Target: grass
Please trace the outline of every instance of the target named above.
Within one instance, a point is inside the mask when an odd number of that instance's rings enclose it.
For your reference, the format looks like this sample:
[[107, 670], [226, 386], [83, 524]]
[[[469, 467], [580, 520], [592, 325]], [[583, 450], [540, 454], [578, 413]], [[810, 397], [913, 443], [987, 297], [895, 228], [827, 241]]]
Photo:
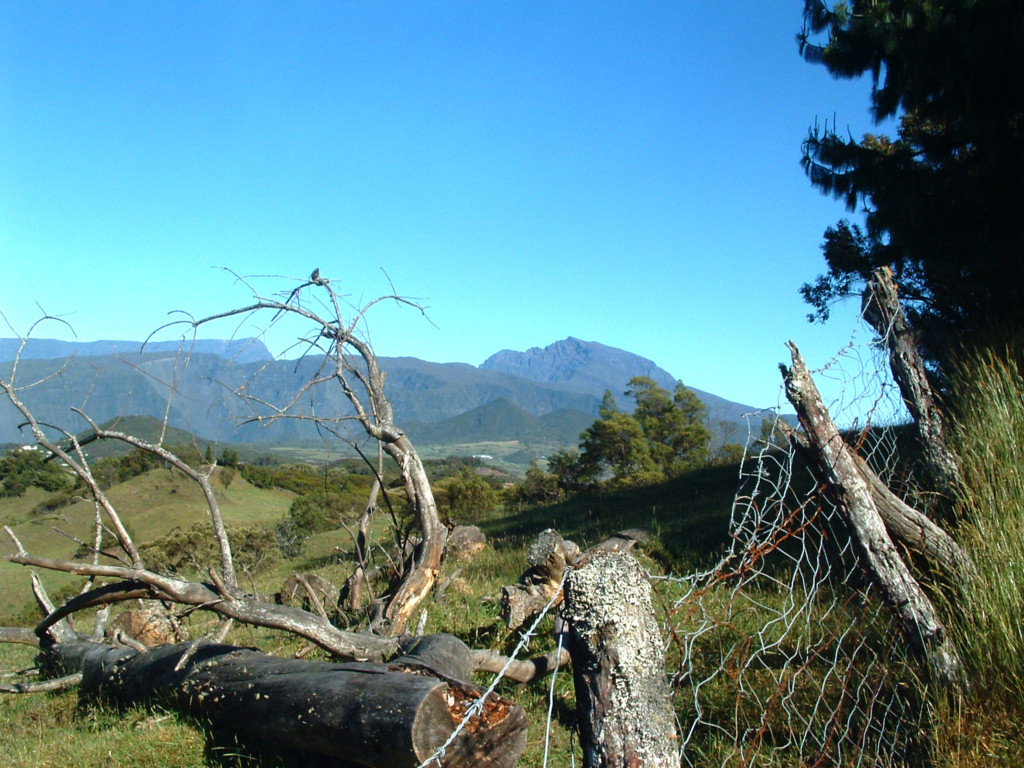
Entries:
[[[688, 759], [715, 765], [791, 765], [792, 753], [778, 747], [801, 740], [789, 707], [809, 716], [819, 705], [817, 695], [822, 689], [841, 700], [846, 680], [812, 649], [812, 638], [835, 636], [843, 643], [861, 643], [857, 664], [872, 664], [884, 654], [900, 686], [912, 679], [884, 620], [861, 619], [859, 636], [843, 634], [849, 614], [823, 606], [808, 609], [805, 629], [789, 634], [764, 619], [806, 599], [799, 587], [791, 591], [784, 566], [773, 574], [779, 579], [735, 597], [730, 581], [709, 587], [702, 597], [702, 610], [718, 619], [691, 648], [669, 645], [669, 672], [692, 663], [694, 676], [676, 689], [676, 708], [686, 729], [695, 711], [693, 681], [708, 680], [700, 689], [703, 723], [720, 722], [737, 732], [764, 727], [757, 739], [737, 740], [703, 724], [688, 748]], [[653, 534], [639, 555], [651, 573], [691, 573], [714, 565], [729, 542], [729, 512], [739, 480], [736, 466], [709, 467], [660, 485], [623, 491], [578, 495], [553, 504], [490, 510], [473, 519], [488, 535], [490, 546], [470, 562], [446, 561], [440, 578], [454, 577], [442, 603], [426, 602], [426, 632], [450, 631], [471, 646], [509, 652], [520, 639], [500, 621], [500, 586], [515, 582], [525, 566], [525, 550], [538, 532], [550, 526], [585, 549], [621, 529], [644, 528]], [[978, 470], [990, 484], [971, 486], [987, 506], [970, 499], [971, 510], [990, 509], [988, 518], [969, 518], [962, 533], [977, 562], [990, 571], [971, 600], [978, 608], [955, 627], [982, 694], [999, 693], [990, 706], [978, 696], [934, 698], [924, 710], [918, 687], [897, 692], [894, 700], [921, 711], [921, 729], [914, 739], [926, 739], [929, 757], [907, 750], [908, 762], [953, 768], [1017, 765], [1021, 725], [1024, 654], [1017, 619], [1024, 611], [1016, 584], [1024, 584], [1024, 571], [1006, 567], [1007, 562], [1024, 565], [1024, 477], [988, 471], [999, 462], [1010, 462], [1024, 474], [1024, 461], [1014, 451], [1024, 445], [1024, 407], [1017, 422], [998, 409], [997, 422], [1009, 428], [1006, 447], [992, 433], [957, 435], [964, 445], [981, 444], [994, 453], [978, 453]], [[0, 751], [11, 765], [261, 766], [266, 768], [308, 765], [308, 758], [240, 743], [173, 714], [141, 706], [118, 712], [83, 702], [74, 692], [0, 699]], [[205, 516], [201, 495], [177, 475], [158, 469], [112, 490], [111, 495], [140, 542]], [[87, 534], [93, 515], [88, 505], [78, 505], [41, 520], [29, 512], [44, 496], [34, 490], [23, 501], [0, 500], [0, 519], [13, 525], [31, 551], [65, 558], [76, 546], [52, 533], [54, 522]], [[338, 585], [348, 576], [351, 539], [346, 531], [328, 531], [309, 539], [302, 556], [259, 576], [254, 585], [264, 596], [276, 590], [291, 570], [313, 571]], [[255, 489], [236, 476], [228, 488], [217, 487], [228, 526], [275, 523], [286, 511], [293, 494]], [[499, 690], [525, 708], [531, 725], [521, 765], [540, 765], [544, 758], [550, 680], [523, 686], [503, 683]], [[575, 701], [571, 672], [565, 670], [555, 679], [549, 765], [560, 768], [572, 764]], [[29, 601], [25, 568], [0, 562], [0, 609], [5, 623]], [[238, 626], [227, 641], [289, 656], [305, 644], [284, 633]], [[661, 620], [683, 634], [699, 626], [699, 616], [671, 609], [687, 587], [681, 582], [655, 581]], [[31, 650], [0, 645], [0, 670], [31, 666]], [[776, 650], [758, 655], [756, 669], [740, 668], [755, 635]], [[538, 655], [552, 649], [549, 617], [528, 650]], [[1020, 376], [1006, 380], [1003, 396], [1019, 403]], [[801, 654], [806, 658], [797, 681], [787, 664]], [[867, 727], [865, 718], [849, 714], [846, 727]], [[192, 634], [200, 634], [209, 617], [193, 617]], [[1021, 525], [1005, 519], [1009, 505], [1015, 505]], [[829, 599], [842, 585], [829, 583], [820, 595]], [[997, 491], [989, 487], [996, 479], [1010, 487]], [[867, 764], [896, 765], [867, 756]], [[47, 580], [72, 580], [60, 574], [47, 574]], [[990, 393], [993, 382], [973, 384]], [[375, 524], [379, 532], [386, 523], [382, 514]], [[1003, 590], [996, 603], [989, 599], [993, 591]]]
[[[735, 471], [713, 468], [709, 477], [700, 472], [666, 486], [621, 493], [579, 497], [551, 506], [489, 511], [474, 521], [487, 531], [491, 545], [469, 563], [445, 562], [443, 579], [462, 569], [447, 591], [443, 604], [427, 603], [426, 631], [450, 631], [472, 646], [511, 651], [519, 639], [500, 620], [499, 587], [516, 581], [524, 568], [526, 548], [539, 531], [553, 526], [585, 547], [623, 528], [645, 527], [657, 533], [647, 554], [649, 565], [659, 570], [681, 558], [707, 559], [709, 548], [719, 551], [724, 542]], [[172, 714], [143, 707], [117, 712], [79, 702], [75, 692], [0, 698], [0, 751], [11, 765], [134, 765], [153, 766], [300, 765], [304, 761], [291, 754], [261, 751], [259, 746], [218, 742], [205, 727]], [[200, 493], [178, 474], [159, 469], [112, 488], [109, 495], [140, 543], [202, 519], [206, 514]], [[53, 533], [54, 524], [81, 538], [91, 538], [92, 506], [80, 503], [40, 518], [30, 512], [46, 495], [33, 490], [21, 500], [0, 500], [0, 519], [12, 525], [29, 550], [50, 557], [68, 557], [78, 545]], [[312, 570], [338, 585], [349, 574], [350, 535], [341, 529], [312, 536], [299, 559], [285, 562], [257, 578], [254, 586], [264, 595], [277, 590], [291, 570]], [[215, 483], [222, 511], [229, 526], [276, 523], [286, 511], [293, 494], [256, 489], [236, 475], [227, 489]], [[548, 680], [527, 686], [503, 684], [500, 691], [526, 708], [531, 724], [523, 765], [539, 765], [543, 760], [549, 689]], [[567, 765], [575, 713], [572, 674], [565, 669], [555, 680], [550, 765]], [[0, 624], [30, 624], [34, 619], [26, 568], [0, 562]], [[248, 627], [235, 627], [227, 640], [284, 655], [296, 653], [305, 643], [287, 634]], [[31, 649], [0, 645], [0, 670], [31, 667]], [[549, 617], [528, 652], [542, 654], [552, 648]], [[47, 572], [43, 577], [49, 590], [69, 589], [75, 578]], [[200, 634], [209, 618], [197, 613], [191, 620], [192, 635]], [[671, 541], [689, 543], [675, 553]], [[383, 514], [375, 523], [381, 530], [386, 523]], [[87, 615], [78, 624], [87, 630]]]
[[[209, 518], [202, 492], [191, 482], [178, 473], [163, 469], [155, 469], [110, 489], [109, 497], [138, 543], [144, 543], [169, 532], [174, 527], [188, 528], [194, 523]], [[82, 502], [43, 515], [33, 514], [31, 510], [48, 495], [32, 487], [24, 497], [0, 499], [0, 523], [10, 526], [29, 552], [44, 557], [69, 559], [80, 545], [74, 541], [55, 532], [56, 528], [84, 541], [93, 541], [94, 509], [92, 503]], [[295, 495], [285, 491], [256, 489], [237, 475], [226, 489], [215, 480], [214, 486], [226, 525], [233, 526], [256, 524], [273, 526], [287, 510]], [[11, 624], [33, 605], [27, 568], [0, 559], [0, 625]], [[50, 594], [57, 594], [80, 582], [76, 577], [46, 570], [39, 574]], [[4, 537], [5, 543], [0, 551], [13, 551], [13, 545]]]
[[964, 698], [938, 704], [936, 740], [944, 744], [943, 752], [962, 756], [958, 765], [1020, 765], [1019, 741], [1024, 725], [1024, 566], [1024, 347], [1018, 342], [1000, 350], [987, 350], [966, 355], [957, 368], [953, 401], [956, 405], [954, 444], [958, 449], [964, 485], [958, 504], [961, 525], [957, 537], [974, 562], [976, 573], [946, 602], [951, 628], [972, 680], [973, 689]]

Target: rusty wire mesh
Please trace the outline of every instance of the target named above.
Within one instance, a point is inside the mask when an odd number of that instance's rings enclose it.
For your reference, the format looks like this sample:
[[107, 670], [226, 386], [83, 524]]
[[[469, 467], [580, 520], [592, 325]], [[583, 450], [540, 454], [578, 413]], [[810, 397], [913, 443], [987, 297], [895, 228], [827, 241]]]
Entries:
[[[909, 656], [899, 627], [862, 570], [845, 518], [784, 439], [778, 439], [780, 417], [775, 411], [754, 415], [751, 424], [768, 423], [748, 441], [732, 511], [730, 546], [715, 568], [685, 577], [667, 577], [658, 581], [669, 605], [665, 624], [672, 656], [670, 667], [680, 721], [680, 756], [683, 766], [737, 765], [876, 766], [903, 764], [920, 749], [923, 705], [915, 663]], [[908, 418], [888, 371], [884, 350], [877, 343], [856, 339], [814, 374], [835, 422], [884, 480], [911, 495], [915, 488], [912, 465], [900, 457], [901, 426]]]

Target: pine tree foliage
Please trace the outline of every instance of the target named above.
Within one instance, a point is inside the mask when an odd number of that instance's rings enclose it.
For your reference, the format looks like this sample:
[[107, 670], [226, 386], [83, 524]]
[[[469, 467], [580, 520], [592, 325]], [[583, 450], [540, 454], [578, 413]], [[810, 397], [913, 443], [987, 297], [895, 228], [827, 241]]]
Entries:
[[871, 110], [876, 121], [899, 117], [896, 137], [868, 134], [858, 141], [833, 125], [815, 126], [803, 144], [803, 167], [813, 185], [865, 214], [863, 227], [845, 220], [826, 231], [823, 249], [829, 271], [801, 290], [818, 319], [826, 319], [835, 300], [857, 293], [877, 266], [890, 265], [901, 286], [911, 321], [922, 333], [923, 346], [934, 360], [956, 335], [973, 333], [990, 325], [1024, 327], [1024, 304], [1018, 299], [1024, 274], [1024, 80], [1024, 5], [1016, 0], [853, 0], [837, 3], [805, 0], [804, 29], [797, 40], [806, 61], [822, 65], [838, 79], [869, 75], [872, 81]]

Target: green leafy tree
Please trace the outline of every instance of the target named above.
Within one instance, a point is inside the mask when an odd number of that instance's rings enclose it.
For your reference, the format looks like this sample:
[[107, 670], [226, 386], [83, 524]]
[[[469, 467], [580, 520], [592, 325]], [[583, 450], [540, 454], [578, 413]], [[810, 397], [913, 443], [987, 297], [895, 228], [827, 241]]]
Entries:
[[635, 399], [636, 405], [633, 416], [639, 423], [649, 444], [649, 449], [659, 469], [667, 476], [674, 476], [703, 465], [708, 462], [711, 434], [706, 424], [707, 408], [694, 392], [679, 382], [671, 394], [648, 377], [635, 377], [629, 381], [630, 389], [625, 393]]
[[592, 482], [604, 475], [611, 475], [616, 484], [641, 484], [675, 476], [708, 463], [711, 434], [706, 424], [707, 408], [692, 391], [678, 382], [674, 393], [670, 393], [648, 377], [633, 377], [626, 394], [634, 399], [636, 404], [632, 415], [618, 410], [611, 392], [606, 392], [600, 411], [600, 416], [581, 436], [580, 451], [575, 462], [570, 454], [555, 457], [556, 476], [567, 473], [579, 480]]
[[482, 513], [492, 511], [500, 503], [500, 494], [496, 488], [479, 474], [465, 466], [457, 474], [445, 477], [433, 484], [434, 496], [440, 512], [455, 521], [461, 523], [471, 522], [479, 518]]
[[596, 479], [596, 468], [583, 462], [579, 451], [574, 448], [570, 449], [562, 448], [554, 451], [549, 455], [547, 461], [549, 470], [554, 478], [558, 487], [564, 491], [578, 491], [592, 484]]
[[609, 471], [615, 478], [621, 480], [654, 472], [658, 466], [651, 452], [651, 446], [639, 421], [632, 415], [602, 407], [602, 416], [582, 433], [580, 447], [581, 461], [591, 477], [596, 477]]
[[237, 450], [230, 448], [224, 448], [218, 460], [218, 464], [224, 467], [237, 468], [239, 464], [239, 455]]
[[512, 496], [513, 500], [533, 504], [545, 504], [559, 500], [562, 495], [562, 490], [559, 485], [558, 477], [553, 473], [544, 471], [535, 461], [531, 461], [522, 483], [517, 485]]
[[60, 491], [73, 485], [73, 481], [61, 468], [57, 462], [47, 460], [47, 454], [42, 451], [34, 449], [14, 449], [0, 460], [0, 496], [21, 496], [31, 485], [50, 492]]
[[1016, 0], [851, 0], [844, 2], [805, 0], [803, 33], [799, 37], [801, 54], [807, 61], [824, 66], [834, 77], [853, 78], [867, 73], [872, 80], [871, 108], [876, 121], [899, 117], [897, 136], [867, 135], [857, 141], [833, 125], [813, 128], [803, 146], [803, 166], [813, 186], [844, 201], [849, 211], [864, 210], [864, 226], [844, 220], [826, 232], [823, 249], [828, 271], [801, 289], [818, 319], [825, 320], [834, 301], [860, 292], [873, 269], [889, 265], [900, 284], [909, 319], [921, 335], [922, 349], [940, 363], [953, 338], [975, 335], [997, 324], [1003, 331], [1024, 328], [1024, 302], [1020, 302], [1020, 286], [1024, 281], [1024, 228], [1019, 225], [1024, 196], [1024, 5]]

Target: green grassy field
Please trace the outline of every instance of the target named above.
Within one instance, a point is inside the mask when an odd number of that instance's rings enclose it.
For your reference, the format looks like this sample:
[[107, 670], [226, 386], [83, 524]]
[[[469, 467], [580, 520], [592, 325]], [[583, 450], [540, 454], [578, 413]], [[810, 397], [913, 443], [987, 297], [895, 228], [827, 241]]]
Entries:
[[[825, 650], [848, 644], [868, 649], [857, 663], [870, 667], [893, 646], [886, 619], [860, 624], [856, 635], [846, 635], [849, 604], [870, 602], [839, 584], [820, 587], [799, 631], [763, 620], [805, 600], [802, 588], [784, 558], [768, 579], [737, 597], [736, 582], [726, 579], [705, 587], [699, 602], [673, 607], [687, 588], [685, 581], [654, 580], [655, 604], [663, 628], [674, 630], [667, 645], [669, 674], [691, 668], [674, 693], [682, 726], [701, 720], [687, 753], [696, 764], [784, 766], [800, 737], [794, 712], [813, 713], [822, 690], [842, 699], [846, 683], [809, 644], [812, 637], [826, 637]], [[542, 529], [553, 528], [585, 549], [621, 529], [644, 528], [651, 536], [636, 552], [651, 575], [696, 573], [715, 565], [730, 543], [729, 518], [740, 475], [736, 466], [710, 466], [656, 486], [583, 494], [545, 505], [515, 504], [479, 511], [470, 521], [485, 530], [490, 545], [471, 562], [445, 561], [440, 579], [454, 577], [443, 602], [425, 601], [425, 632], [451, 632], [473, 647], [509, 653], [520, 640], [500, 619], [500, 588], [517, 580], [524, 567], [527, 547]], [[76, 691], [0, 698], [0, 752], [6, 764], [20, 768], [43, 766], [257, 766], [269, 768], [317, 765], [307, 756], [267, 749], [157, 708], [138, 706], [120, 712], [80, 699]], [[989, 709], [973, 697], [929, 699], [905, 667], [891, 679], [906, 687], [900, 700], [921, 712], [921, 726], [902, 763], [869, 755], [835, 765], [931, 765], [958, 768], [1015, 765], [1014, 733], [1022, 720], [1015, 704], [1006, 697]], [[139, 544], [206, 518], [201, 493], [179, 474], [158, 468], [111, 489], [110, 495]], [[531, 725], [521, 766], [540, 766], [545, 756], [545, 726], [552, 708], [548, 765], [564, 768], [580, 760], [578, 743], [574, 743], [575, 703], [571, 672], [564, 669], [557, 677], [526, 685], [501, 684], [499, 691], [525, 707]], [[82, 503], [41, 515], [33, 512], [47, 494], [32, 488], [24, 497], [0, 499], [0, 521], [11, 526], [32, 553], [67, 559], [79, 545], [53, 531], [56, 527], [81, 538], [91, 538], [92, 506]], [[314, 534], [295, 558], [279, 560], [244, 586], [266, 596], [276, 591], [291, 571], [314, 572], [339, 585], [351, 573], [351, 533], [341, 529]], [[228, 485], [215, 478], [219, 502], [229, 529], [256, 524], [272, 528], [287, 512], [295, 493], [253, 487], [236, 472]], [[28, 569], [0, 561], [0, 624], [28, 626], [38, 618], [28, 588]], [[280, 632], [235, 625], [226, 640], [288, 657], [305, 647], [304, 641]], [[0, 672], [32, 667], [33, 650], [26, 647], [0, 645]], [[758, 744], [747, 747], [706, 724], [717, 720], [738, 732], [760, 727]], [[545, 653], [553, 647], [548, 617], [529, 647], [529, 655]], [[64, 574], [42, 574], [51, 593], [68, 592], [74, 579]], [[754, 639], [772, 651], [759, 656], [755, 670], [741, 667]], [[209, 616], [195, 614], [185, 622], [194, 637], [213, 625]], [[873, 728], [867, 718], [850, 715], [848, 728]], [[698, 718], [692, 685], [704, 680]], [[684, 649], [678, 640], [689, 632], [699, 632], [699, 639]], [[375, 532], [383, 533], [388, 521], [383, 513], [375, 518]], [[799, 676], [782, 662], [796, 658]], [[77, 628], [87, 631], [89, 616], [81, 616]], [[890, 665], [906, 664], [896, 652]], [[840, 612], [827, 603], [833, 599], [842, 604]], [[315, 649], [307, 658], [325, 658]]]
[[[198, 487], [179, 473], [164, 469], [157, 469], [109, 489], [109, 497], [138, 543], [142, 544], [167, 533], [176, 527], [186, 528], [209, 517], [205, 501]], [[32, 510], [49, 495], [37, 488], [30, 488], [24, 497], [0, 498], [0, 521], [11, 528], [28, 551], [38, 556], [67, 559], [80, 547], [78, 543], [64, 534], [89, 542], [93, 541], [95, 516], [93, 503], [84, 501], [50, 512], [35, 515]], [[295, 494], [285, 491], [256, 489], [236, 475], [227, 489], [214, 478], [214, 487], [225, 523], [230, 526], [256, 524], [273, 526], [286, 512]], [[0, 564], [0, 624], [8, 624], [32, 605], [28, 569], [2, 560]], [[40, 576], [48, 590], [55, 594], [78, 580], [67, 574], [45, 571]], [[14, 546], [5, 535], [2, 551], [14, 551]]]
[[[707, 558], [724, 544], [735, 473], [735, 468], [681, 478], [668, 486], [625, 494], [603, 494], [544, 507], [490, 510], [472, 520], [487, 532], [491, 546], [469, 563], [445, 563], [442, 579], [461, 569], [441, 604], [427, 603], [426, 632], [451, 631], [471, 646], [510, 651], [520, 638], [507, 631], [499, 616], [501, 585], [515, 582], [525, 566], [525, 550], [538, 532], [553, 526], [585, 547], [622, 528], [645, 527], [658, 533], [642, 556], [653, 569]], [[117, 713], [83, 702], [72, 692], [0, 698], [0, 751], [12, 766], [74, 765], [99, 766], [304, 765], [306, 759], [283, 753], [261, 752], [257, 746], [235, 744], [173, 714], [143, 707]], [[179, 474], [158, 468], [110, 489], [109, 495], [139, 544], [178, 528], [187, 528], [207, 515], [200, 492]], [[78, 538], [92, 540], [93, 508], [84, 502], [42, 515], [31, 512], [47, 495], [32, 488], [24, 497], [0, 500], [0, 519], [14, 530], [30, 552], [50, 557], [69, 558], [79, 545], [54, 531], [55, 526]], [[276, 591], [292, 570], [312, 571], [338, 584], [350, 573], [351, 536], [344, 529], [315, 534], [307, 541], [300, 556], [258, 576], [252, 585], [264, 595]], [[284, 516], [295, 494], [254, 488], [236, 474], [227, 488], [214, 481], [223, 514], [229, 527], [257, 524], [271, 527]], [[28, 625], [37, 617], [29, 589], [28, 569], [2, 561], [0, 565], [0, 624]], [[546, 681], [529, 686], [503, 685], [502, 692], [527, 707], [532, 724], [522, 765], [541, 763], [550, 684]], [[564, 670], [556, 681], [551, 743], [552, 765], [566, 765], [575, 706], [570, 672]], [[285, 634], [236, 626], [227, 641], [282, 654], [294, 653], [305, 644]], [[0, 670], [31, 667], [32, 649], [0, 645]], [[67, 593], [76, 579], [65, 574], [42, 573], [45, 585], [54, 594]], [[540, 654], [551, 649], [550, 627], [546, 625], [529, 650]], [[190, 621], [192, 634], [199, 634], [210, 619], [198, 613]], [[382, 529], [387, 523], [381, 514], [375, 524]]]

